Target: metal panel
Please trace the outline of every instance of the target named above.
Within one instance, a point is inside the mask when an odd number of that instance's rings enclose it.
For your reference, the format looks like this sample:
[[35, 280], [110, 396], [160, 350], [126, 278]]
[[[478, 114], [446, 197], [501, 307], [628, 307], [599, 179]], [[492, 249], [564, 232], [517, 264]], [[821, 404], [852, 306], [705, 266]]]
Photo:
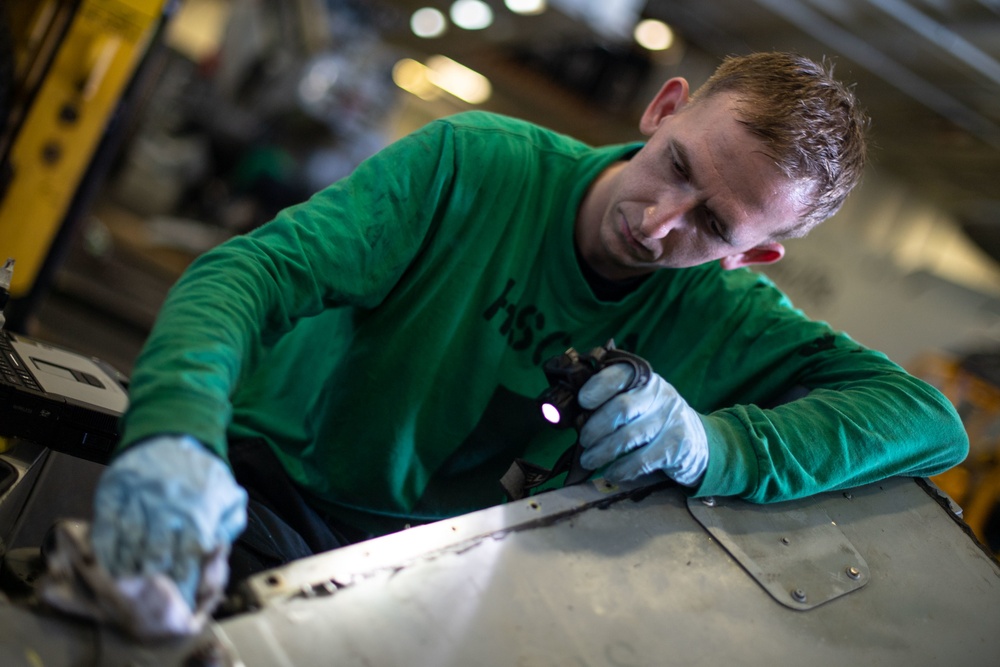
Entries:
[[867, 563], [821, 506], [815, 505], [792, 509], [775, 506], [750, 506], [742, 502], [723, 499], [707, 498], [701, 500], [689, 499], [688, 506], [692, 514], [775, 600], [794, 609], [806, 610], [858, 589], [866, 584], [870, 577]]
[[163, 665], [199, 664], [260, 666], [377, 665], [489, 666], [702, 664], [707, 665], [943, 665], [992, 664], [1000, 653], [1000, 565], [982, 550], [942, 504], [911, 479], [895, 479], [854, 490], [764, 507], [726, 500], [725, 507], [752, 515], [786, 512], [829, 517], [869, 565], [870, 578], [864, 587], [805, 611], [777, 602], [689, 513], [686, 494], [674, 487], [641, 496], [587, 484], [403, 532], [318, 556], [254, 578], [262, 608], [219, 621], [194, 641], [139, 647], [111, 632], [0, 603], [0, 662], [5, 665], [79, 664], [68, 657], [94, 657], [94, 664]]
[[16, 477], [13, 482], [0, 496], [0, 555], [4, 548], [10, 546], [15, 533], [15, 527], [39, 475], [49, 450], [39, 445], [20, 440], [0, 438], [0, 459], [13, 468]]
[[[571, 514], [554, 523], [511, 523], [497, 530], [498, 516], [515, 517], [526, 509], [517, 503], [466, 517], [335, 552], [280, 571], [283, 582], [320, 583], [326, 573], [339, 584], [328, 591], [306, 586], [311, 597], [273, 598], [262, 610], [226, 621], [220, 627], [246, 665], [324, 664], [335, 656], [338, 665], [644, 665], [666, 663], [765, 665], [809, 662], [810, 666], [856, 664], [978, 664], [1000, 653], [1000, 567], [973, 542], [949, 513], [912, 480], [897, 479], [844, 494], [836, 493], [764, 508], [728, 501], [747, 512], [822, 511], [833, 520], [870, 567], [870, 582], [862, 589], [804, 612], [777, 603], [688, 513], [685, 495], [677, 489], [662, 490], [638, 502], [623, 500]], [[465, 531], [471, 539], [443, 541], [441, 535]], [[485, 530], [477, 532], [467, 522], [482, 519]], [[549, 495], [535, 499], [544, 513]], [[429, 539], [417, 558], [415, 542]]]

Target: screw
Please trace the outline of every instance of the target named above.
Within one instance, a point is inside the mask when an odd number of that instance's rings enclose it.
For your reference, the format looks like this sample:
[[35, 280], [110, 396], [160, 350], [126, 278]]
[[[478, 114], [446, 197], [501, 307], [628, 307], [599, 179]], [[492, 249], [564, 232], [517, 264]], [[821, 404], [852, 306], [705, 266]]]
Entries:
[[60, 121], [69, 124], [75, 123], [79, 118], [80, 113], [78, 107], [72, 103], [66, 102], [61, 108], [59, 112], [59, 117]]
[[790, 540], [786, 537], [782, 537], [780, 540], [782, 544], [787, 545], [791, 544], [790, 543]]
[[62, 156], [63, 151], [61, 145], [57, 142], [53, 140], [49, 140], [43, 147], [41, 156], [42, 160], [45, 164], [52, 165], [58, 162]]
[[844, 492], [843, 495], [846, 499], [850, 500], [853, 499], [853, 495], [849, 492]]
[[857, 567], [851, 566], [846, 569], [847, 576], [854, 580], [860, 579], [861, 575], [861, 571]]
[[714, 497], [706, 497], [702, 499], [702, 503], [708, 507], [712, 507], [716, 506], [717, 502]]
[[802, 603], [806, 602], [807, 598], [805, 591], [801, 589], [796, 589], [791, 592], [791, 597], [796, 601]]

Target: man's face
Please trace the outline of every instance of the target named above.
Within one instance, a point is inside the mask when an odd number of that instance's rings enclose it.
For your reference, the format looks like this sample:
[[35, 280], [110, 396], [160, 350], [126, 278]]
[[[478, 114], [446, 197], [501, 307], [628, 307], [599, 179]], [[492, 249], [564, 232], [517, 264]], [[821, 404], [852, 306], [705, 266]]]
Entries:
[[786, 178], [765, 152], [765, 144], [736, 120], [732, 95], [726, 92], [692, 103], [688, 102], [687, 85], [682, 79], [673, 79], [665, 85], [644, 114], [639, 127], [650, 140], [630, 161], [613, 166], [596, 181], [582, 209], [576, 238], [585, 259], [597, 272], [614, 281], [645, 274], [660, 268], [685, 268], [720, 259], [725, 269], [779, 260], [785, 249], [774, 240], [777, 232], [794, 227], [800, 218], [802, 204], [812, 184]]

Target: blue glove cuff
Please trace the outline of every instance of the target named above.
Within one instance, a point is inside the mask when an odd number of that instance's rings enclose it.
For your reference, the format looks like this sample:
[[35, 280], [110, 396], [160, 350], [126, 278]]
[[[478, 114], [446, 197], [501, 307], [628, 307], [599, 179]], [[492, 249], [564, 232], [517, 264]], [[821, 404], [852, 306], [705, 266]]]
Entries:
[[189, 603], [193, 603], [203, 561], [220, 549], [227, 549], [245, 527], [247, 494], [235, 481], [227, 465], [192, 437], [168, 435], [151, 438], [127, 450], [112, 462], [100, 480], [95, 497], [95, 513], [91, 536], [96, 558], [112, 575], [121, 576], [166, 573], [174, 580]]
[[634, 370], [623, 364], [615, 364], [602, 370], [587, 381], [581, 389], [578, 398], [581, 406], [596, 409], [580, 431], [580, 443], [584, 448], [580, 463], [591, 470], [610, 463], [603, 474], [611, 482], [631, 481], [653, 473], [665, 473], [682, 485], [693, 486], [700, 481], [707, 467], [708, 447], [706, 431], [699, 415], [685, 402], [676, 389], [655, 372], [645, 385], [622, 392], [628, 386]]

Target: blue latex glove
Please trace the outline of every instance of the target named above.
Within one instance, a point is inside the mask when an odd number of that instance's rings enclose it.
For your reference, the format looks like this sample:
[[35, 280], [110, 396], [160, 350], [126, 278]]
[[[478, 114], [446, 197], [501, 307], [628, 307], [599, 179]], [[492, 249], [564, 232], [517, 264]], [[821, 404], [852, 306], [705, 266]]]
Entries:
[[203, 563], [220, 548], [226, 550], [245, 527], [247, 494], [235, 481], [227, 465], [190, 436], [155, 436], [129, 449], [112, 461], [100, 479], [96, 492], [91, 539], [97, 559], [115, 578], [163, 573], [172, 579], [187, 602], [194, 610]]
[[700, 417], [684, 400], [675, 389], [655, 372], [644, 386], [620, 393], [632, 380], [635, 371], [627, 364], [617, 363], [606, 367], [589, 379], [578, 392], [578, 402], [583, 408], [594, 411], [581, 429], [579, 441], [584, 450], [580, 464], [593, 471], [606, 464], [612, 464], [603, 472], [605, 479], [617, 483], [635, 480], [660, 470], [682, 485], [693, 486], [699, 482], [707, 467], [708, 457], [707, 437]]

